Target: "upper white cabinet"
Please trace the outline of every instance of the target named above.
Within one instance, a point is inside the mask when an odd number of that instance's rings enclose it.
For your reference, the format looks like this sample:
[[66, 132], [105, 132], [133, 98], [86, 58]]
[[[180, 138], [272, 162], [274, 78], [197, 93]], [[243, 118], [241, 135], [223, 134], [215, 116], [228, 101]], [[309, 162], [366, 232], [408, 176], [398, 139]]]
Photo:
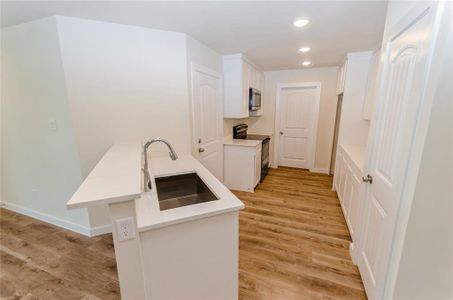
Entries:
[[341, 105], [341, 113], [339, 125], [338, 144], [359, 145], [366, 146], [368, 139], [368, 134], [370, 123], [363, 119], [363, 106], [366, 93], [367, 79], [369, 72], [370, 62], [373, 51], [367, 51], [365, 52], [360, 52], [348, 53], [346, 64], [342, 67], [344, 71], [343, 79], [339, 80], [343, 90], [343, 95]]
[[249, 86], [258, 90], [262, 91], [262, 78], [263, 76], [261, 72], [255, 68], [251, 66], [250, 65], [249, 82]]
[[249, 112], [249, 89], [254, 88], [263, 91], [263, 73], [251, 62], [243, 54], [235, 54], [223, 56], [223, 69], [224, 91], [224, 118], [246, 118], [250, 116], [258, 116], [262, 114], [263, 98], [262, 99], [261, 108], [259, 111], [252, 113]]
[[347, 64], [347, 60], [345, 60], [345, 61], [342, 65], [339, 70], [337, 82], [337, 95], [342, 94], [344, 91], [345, 80]]
[[376, 88], [376, 84], [378, 69], [380, 58], [380, 50], [374, 51], [370, 61], [369, 71], [368, 74], [366, 91], [362, 115], [363, 119], [367, 120], [371, 120], [372, 116], [377, 95], [376, 94], [377, 89]]

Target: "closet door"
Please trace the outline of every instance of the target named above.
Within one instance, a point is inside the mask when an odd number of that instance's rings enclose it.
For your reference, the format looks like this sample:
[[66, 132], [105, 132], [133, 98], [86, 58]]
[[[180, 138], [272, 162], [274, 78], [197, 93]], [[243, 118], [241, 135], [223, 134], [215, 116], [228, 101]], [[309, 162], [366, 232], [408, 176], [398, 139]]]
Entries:
[[358, 265], [364, 284], [369, 299], [382, 299], [385, 286], [391, 247], [399, 205], [405, 180], [412, 139], [416, 128], [417, 112], [422, 99], [425, 80], [426, 65], [434, 17], [431, 6], [418, 13], [405, 16], [384, 40], [385, 57], [383, 71], [379, 80], [383, 80], [378, 98], [379, 104], [373, 131], [369, 161], [370, 171], [373, 181], [368, 183], [364, 214], [362, 219], [363, 229], [360, 240], [360, 250], [358, 260]]

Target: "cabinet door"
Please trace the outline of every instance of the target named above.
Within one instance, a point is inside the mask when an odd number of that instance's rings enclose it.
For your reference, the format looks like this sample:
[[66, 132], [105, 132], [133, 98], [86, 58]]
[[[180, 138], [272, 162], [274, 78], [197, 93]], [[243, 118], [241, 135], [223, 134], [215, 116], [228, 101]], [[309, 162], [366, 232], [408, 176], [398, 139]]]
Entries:
[[352, 170], [350, 165], [348, 161], [346, 161], [345, 164], [344, 170], [345, 174], [345, 178], [343, 200], [342, 206], [345, 218], [348, 224], [349, 211], [351, 203], [352, 185]]
[[251, 81], [250, 77], [252, 72], [252, 68], [251, 67], [247, 62], [243, 61], [243, 75], [242, 80], [243, 78], [242, 87], [242, 100], [243, 114], [249, 114], [249, 90]]
[[361, 188], [360, 174], [356, 172], [351, 175], [351, 194], [350, 198], [351, 200], [348, 215], [347, 221], [350, 228], [350, 231], [353, 242], [355, 242], [357, 238], [357, 234], [359, 231], [358, 216], [360, 202]]
[[257, 89], [257, 70], [253, 67], [251, 65], [250, 70], [250, 81], [249, 86], [250, 84], [250, 88], [254, 88]]
[[261, 86], [261, 72], [255, 69], [255, 88], [261, 91], [262, 91]]
[[255, 186], [260, 182], [261, 172], [261, 163], [262, 149], [260, 144], [258, 147], [257, 145], [255, 156], [255, 179], [254, 177]]

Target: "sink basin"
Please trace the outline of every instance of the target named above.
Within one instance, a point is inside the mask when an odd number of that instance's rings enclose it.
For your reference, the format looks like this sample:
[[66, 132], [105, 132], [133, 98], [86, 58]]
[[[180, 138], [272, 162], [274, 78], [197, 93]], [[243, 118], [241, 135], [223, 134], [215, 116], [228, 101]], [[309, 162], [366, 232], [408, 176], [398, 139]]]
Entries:
[[199, 176], [195, 173], [188, 173], [179, 175], [160, 177], [155, 177], [156, 186], [160, 209], [161, 211], [186, 206], [211, 201], [218, 200], [214, 193], [210, 190]]

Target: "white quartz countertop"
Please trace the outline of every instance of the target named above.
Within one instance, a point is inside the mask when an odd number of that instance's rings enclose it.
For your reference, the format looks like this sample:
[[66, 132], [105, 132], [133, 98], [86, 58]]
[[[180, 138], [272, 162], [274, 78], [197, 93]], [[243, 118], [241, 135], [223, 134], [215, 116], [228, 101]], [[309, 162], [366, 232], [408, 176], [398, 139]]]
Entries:
[[133, 142], [131, 143], [118, 144], [111, 147], [90, 173], [67, 203], [67, 208], [79, 208], [132, 200], [140, 197], [142, 190], [141, 177], [142, 179], [141, 168], [141, 142]]
[[[143, 178], [141, 169], [142, 165], [142, 142], [119, 144], [110, 148], [67, 203], [68, 208], [80, 208], [135, 200], [137, 223], [139, 231], [170, 225], [237, 210], [244, 208], [244, 204], [198, 161], [190, 155], [181, 155], [175, 162], [167, 156], [163, 157], [149, 157], [149, 165], [152, 187], [150, 192], [143, 192], [142, 185]], [[196, 173], [216, 196], [218, 200], [201, 203], [160, 211], [155, 182], [155, 177], [192, 173]]]
[[339, 145], [341, 146], [351, 159], [363, 173], [366, 159], [366, 148], [367, 147], [363, 146], [350, 145], [344, 144]]
[[[244, 208], [244, 204], [227, 188], [199, 162], [195, 158], [190, 155], [181, 155], [177, 160], [173, 161], [168, 157], [151, 158], [149, 162], [149, 167], [151, 178], [152, 188], [150, 192], [143, 193], [141, 197], [135, 201], [137, 220], [137, 224], [139, 231], [143, 231], [198, 219], [224, 213], [238, 210]], [[159, 177], [190, 173], [195, 172], [218, 198], [217, 200], [160, 211], [155, 181], [155, 177]]]
[[243, 146], [250, 147], [255, 147], [263, 142], [260, 140], [254, 140], [238, 139], [234, 139], [231, 137], [225, 137], [223, 141], [223, 144], [226, 145]]

